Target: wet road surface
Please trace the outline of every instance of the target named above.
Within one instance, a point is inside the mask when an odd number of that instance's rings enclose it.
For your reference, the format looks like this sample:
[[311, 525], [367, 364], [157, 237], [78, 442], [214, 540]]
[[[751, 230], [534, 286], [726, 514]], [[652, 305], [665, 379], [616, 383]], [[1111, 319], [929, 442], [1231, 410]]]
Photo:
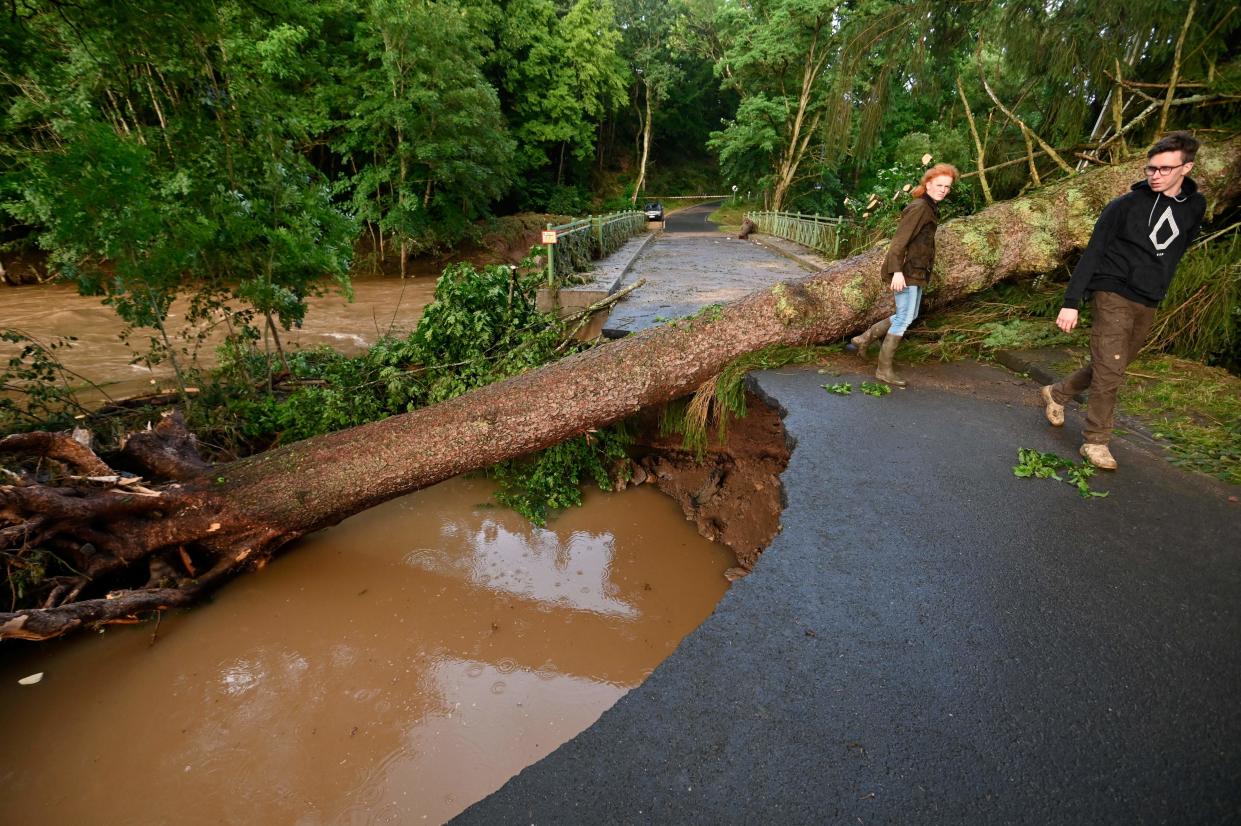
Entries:
[[808, 272], [792, 260], [754, 243], [723, 234], [706, 217], [719, 207], [719, 202], [710, 202], [668, 214], [663, 233], [645, 249], [626, 275], [622, 287], [645, 277], [647, 284], [620, 302], [603, 325], [604, 335], [618, 337], [677, 318], [691, 315], [709, 304], [721, 304], [740, 298], [756, 289], [792, 278], [805, 276]]
[[910, 369], [911, 389], [876, 399], [856, 392], [863, 375], [846, 375], [856, 388], [851, 396], [828, 395], [820, 386], [843, 379], [801, 368], [757, 374], [758, 386], [787, 410], [786, 425], [797, 444], [783, 480], [789, 497], [782, 530], [750, 576], [735, 584], [714, 612], [652, 675], [587, 730], [459, 817], [462, 824], [537, 823], [1019, 823], [1223, 823], [1241, 817], [1241, 586], [1241, 506], [1227, 499], [1236, 489], [1183, 472], [1134, 442], [1113, 443], [1122, 470], [1094, 482], [1110, 496], [1086, 501], [1068, 484], [1012, 476], [1018, 446], [1075, 457], [1081, 422], [1075, 412], [1064, 429], [1048, 428], [1034, 404], [1035, 385], [997, 368], [965, 364]]

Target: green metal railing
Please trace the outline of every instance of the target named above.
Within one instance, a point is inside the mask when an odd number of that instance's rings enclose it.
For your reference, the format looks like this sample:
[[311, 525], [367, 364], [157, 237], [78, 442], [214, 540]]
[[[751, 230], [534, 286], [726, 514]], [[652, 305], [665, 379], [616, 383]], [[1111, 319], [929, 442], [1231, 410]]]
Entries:
[[758, 232], [783, 238], [831, 256], [838, 259], [846, 225], [843, 218], [793, 213], [762, 211], [747, 213], [747, 217], [754, 223]]
[[630, 238], [646, 229], [645, 213], [637, 211], [626, 211], [604, 215], [592, 216], [561, 225], [547, 224], [547, 231], [555, 233], [556, 243], [545, 244], [547, 251], [547, 274], [549, 286], [571, 282], [575, 275], [589, 270], [593, 261], [601, 259], [613, 253]]

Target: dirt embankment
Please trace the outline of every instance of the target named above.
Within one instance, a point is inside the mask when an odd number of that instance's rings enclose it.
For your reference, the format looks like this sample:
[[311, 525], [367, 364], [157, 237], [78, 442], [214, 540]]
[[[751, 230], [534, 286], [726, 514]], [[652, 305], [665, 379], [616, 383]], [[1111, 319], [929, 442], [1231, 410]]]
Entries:
[[780, 529], [780, 517], [786, 500], [779, 476], [788, 464], [791, 448], [779, 410], [756, 395], [747, 391], [747, 417], [730, 423], [723, 444], [713, 438], [702, 461], [683, 447], [681, 435], [659, 436], [658, 417], [653, 411], [643, 415], [633, 454], [640, 469], [634, 482], [653, 481], [659, 489], [679, 502], [687, 519], [694, 522], [703, 536], [731, 548], [739, 565], [728, 572], [731, 580], [749, 572]]

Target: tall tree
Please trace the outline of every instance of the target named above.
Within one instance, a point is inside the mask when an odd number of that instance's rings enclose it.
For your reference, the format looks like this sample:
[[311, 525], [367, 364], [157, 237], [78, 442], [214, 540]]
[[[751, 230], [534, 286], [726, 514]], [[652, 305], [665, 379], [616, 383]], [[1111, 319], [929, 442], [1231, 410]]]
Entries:
[[382, 256], [385, 234], [397, 239], [402, 277], [411, 245], [432, 246], [437, 242], [452, 241], [504, 191], [512, 178], [514, 145], [501, 114], [497, 94], [482, 74], [483, 59], [467, 17], [456, 3], [421, 0], [374, 0], [366, 5], [355, 43], [361, 64], [347, 73], [344, 85], [351, 93], [332, 144], [355, 171], [350, 180], [355, 207], [374, 229]]
[[900, 3], [881, 0], [846, 5], [835, 0], [754, 0], [743, 4], [721, 4], [716, 13], [717, 38], [704, 40], [723, 44], [716, 71], [742, 98], [736, 117], [712, 137], [711, 146], [718, 152], [725, 171], [739, 180], [759, 176], [759, 186], [770, 191], [769, 207], [780, 210], [797, 178], [801, 165], [813, 154], [824, 160], [839, 158], [847, 144], [859, 95], [857, 74], [872, 55], [882, 55], [878, 72], [870, 90], [861, 89], [862, 130], [872, 132], [886, 103], [886, 92], [893, 72], [908, 53], [892, 44], [908, 41], [907, 33], [928, 15], [926, 2]]
[[611, 0], [577, 0], [565, 9], [558, 8], [554, 0], [513, 0], [507, 7], [506, 23], [499, 40], [499, 60], [503, 68], [505, 91], [511, 104], [510, 118], [518, 143], [519, 164], [524, 171], [553, 165], [557, 184], [563, 180], [566, 154], [585, 160], [593, 152], [597, 127], [606, 115], [624, 100], [628, 71], [618, 52], [621, 40]]
[[684, 78], [673, 47], [680, 10], [678, 3], [662, 0], [620, 0], [618, 17], [624, 36], [624, 53], [633, 68], [636, 81], [635, 102], [639, 117], [638, 139], [640, 144], [638, 172], [630, 202], [635, 203], [646, 186], [648, 166], [654, 134], [654, 109], [666, 100], [674, 87]]

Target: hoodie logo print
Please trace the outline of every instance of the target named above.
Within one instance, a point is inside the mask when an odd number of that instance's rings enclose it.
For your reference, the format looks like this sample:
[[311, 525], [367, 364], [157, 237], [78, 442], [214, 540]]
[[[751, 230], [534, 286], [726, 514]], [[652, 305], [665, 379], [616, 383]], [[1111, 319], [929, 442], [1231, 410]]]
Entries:
[[[1174, 219], [1170, 205], [1161, 216], [1150, 233], [1149, 237], [1155, 249], [1161, 251], [1166, 249], [1180, 235], [1180, 231]], [[1170, 234], [1161, 242], [1158, 237], [1165, 224], [1170, 227]]]

